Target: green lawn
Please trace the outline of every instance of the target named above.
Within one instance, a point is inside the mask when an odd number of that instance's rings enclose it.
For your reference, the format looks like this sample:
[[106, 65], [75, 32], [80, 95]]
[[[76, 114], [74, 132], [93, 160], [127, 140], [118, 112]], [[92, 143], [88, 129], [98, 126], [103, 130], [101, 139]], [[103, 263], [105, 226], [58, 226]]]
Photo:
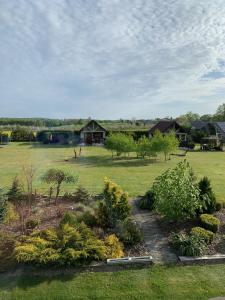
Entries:
[[[151, 185], [155, 177], [160, 174], [166, 169], [173, 166], [179, 161], [183, 159], [182, 157], [172, 157], [171, 161], [165, 162], [161, 159], [155, 163], [145, 160], [132, 158], [115, 160], [111, 160], [111, 154], [105, 149], [98, 147], [87, 147], [83, 148], [82, 157], [73, 160], [73, 147], [60, 147], [37, 144], [11, 143], [10, 145], [0, 149], [0, 185], [5, 187], [9, 186], [14, 176], [21, 173], [22, 166], [28, 163], [34, 164], [37, 170], [35, 186], [39, 191], [46, 192], [46, 186], [41, 183], [40, 177], [47, 168], [56, 167], [64, 169], [79, 175], [79, 183], [83, 185], [92, 192], [101, 192], [103, 185], [103, 180], [104, 176], [108, 176], [119, 184], [133, 196], [143, 194]], [[189, 152], [187, 157], [198, 177], [206, 175], [211, 178], [217, 196], [221, 199], [225, 199], [225, 153], [219, 152]], [[70, 191], [74, 190], [74, 186], [70, 185], [64, 188]]]
[[225, 265], [214, 265], [209, 266], [173, 267], [152, 267], [144, 269], [113, 272], [81, 273], [57, 276], [34, 276], [27, 275], [19, 276], [0, 275], [0, 300], [45, 300], [94, 299], [130, 299], [151, 299], [155, 300], [159, 299], [174, 300], [178, 299], [182, 300], [203, 299], [208, 299], [211, 297], [225, 296]]

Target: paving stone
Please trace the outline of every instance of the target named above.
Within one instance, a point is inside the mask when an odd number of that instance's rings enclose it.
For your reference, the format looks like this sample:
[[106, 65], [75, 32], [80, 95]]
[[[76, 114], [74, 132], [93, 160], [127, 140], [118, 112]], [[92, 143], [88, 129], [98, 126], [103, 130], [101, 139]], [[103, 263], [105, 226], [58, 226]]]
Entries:
[[167, 237], [163, 233], [157, 222], [156, 214], [147, 210], [142, 210], [138, 208], [137, 203], [138, 199], [133, 201], [133, 218], [139, 225], [143, 229], [144, 238], [146, 246], [150, 252], [150, 253], [153, 258], [153, 262], [162, 264], [175, 263], [178, 261], [176, 254], [174, 253], [169, 245]]

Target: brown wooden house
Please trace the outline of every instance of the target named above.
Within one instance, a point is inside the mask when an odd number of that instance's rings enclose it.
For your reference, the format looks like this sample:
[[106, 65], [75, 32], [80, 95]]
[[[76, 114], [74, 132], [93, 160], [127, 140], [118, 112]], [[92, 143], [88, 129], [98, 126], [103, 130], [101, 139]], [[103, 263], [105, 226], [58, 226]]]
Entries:
[[104, 144], [105, 138], [106, 138], [107, 130], [104, 128], [94, 120], [90, 120], [85, 126], [80, 129], [80, 142], [86, 145], [95, 145]]
[[149, 130], [149, 137], [152, 137], [157, 130], [161, 132], [162, 134], [166, 134], [172, 131], [174, 131], [176, 135], [176, 136], [179, 140], [180, 141], [186, 141], [187, 139], [187, 134], [183, 128], [183, 127], [178, 124], [177, 121], [173, 120], [161, 120], [154, 126]]

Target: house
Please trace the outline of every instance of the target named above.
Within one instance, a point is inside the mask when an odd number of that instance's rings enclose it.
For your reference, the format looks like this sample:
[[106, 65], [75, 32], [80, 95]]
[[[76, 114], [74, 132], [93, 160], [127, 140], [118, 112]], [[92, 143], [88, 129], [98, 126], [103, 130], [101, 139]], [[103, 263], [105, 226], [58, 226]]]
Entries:
[[225, 122], [210, 122], [196, 121], [192, 123], [192, 127], [191, 128], [192, 130], [205, 132], [207, 135], [208, 136], [216, 136], [224, 142], [225, 142]]
[[176, 136], [179, 140], [180, 141], [186, 141], [187, 139], [187, 134], [183, 127], [179, 125], [177, 121], [173, 120], [161, 120], [149, 130], [149, 137], [152, 137], [156, 131], [160, 131], [164, 135], [172, 131], [174, 131], [176, 135]]
[[107, 130], [100, 125], [97, 121], [93, 120], [90, 120], [85, 126], [80, 129], [80, 142], [86, 145], [100, 144], [104, 144], [105, 138], [106, 138]]

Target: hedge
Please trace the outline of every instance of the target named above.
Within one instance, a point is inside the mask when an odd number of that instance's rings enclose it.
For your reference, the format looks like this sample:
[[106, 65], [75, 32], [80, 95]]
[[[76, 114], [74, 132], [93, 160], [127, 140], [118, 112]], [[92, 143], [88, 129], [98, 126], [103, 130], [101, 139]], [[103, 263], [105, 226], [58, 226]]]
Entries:
[[206, 243], [210, 243], [212, 242], [214, 237], [214, 233], [211, 231], [205, 229], [201, 227], [193, 227], [191, 231], [191, 235], [192, 234], [199, 237], [204, 239]]
[[220, 222], [220, 220], [212, 215], [208, 214], [202, 214], [200, 217], [201, 223], [204, 228], [211, 231], [215, 233], [219, 230]]

